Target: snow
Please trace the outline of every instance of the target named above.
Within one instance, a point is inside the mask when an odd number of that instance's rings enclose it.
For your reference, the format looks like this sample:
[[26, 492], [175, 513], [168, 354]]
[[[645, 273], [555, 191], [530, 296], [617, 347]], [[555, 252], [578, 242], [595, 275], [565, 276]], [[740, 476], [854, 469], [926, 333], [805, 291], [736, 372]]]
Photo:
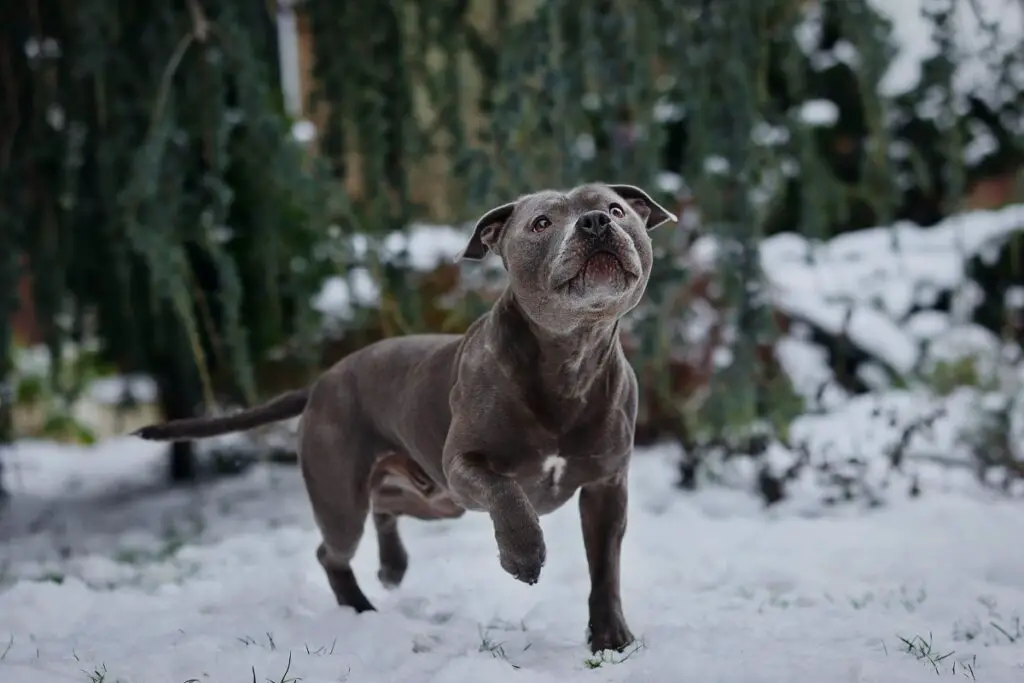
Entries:
[[[354, 256], [363, 263], [371, 256], [386, 262], [400, 263], [418, 272], [429, 271], [443, 264], [452, 263], [464, 247], [470, 236], [470, 228], [461, 229], [452, 226], [415, 223], [403, 231], [393, 232], [380, 239], [361, 234], [354, 235], [351, 240]], [[350, 270], [348, 277], [336, 276], [326, 280], [321, 290], [312, 301], [313, 307], [329, 319], [340, 320], [351, 319], [356, 307], [372, 307], [379, 301], [380, 289], [369, 270], [364, 267], [357, 267]]]
[[[638, 451], [631, 473], [630, 524], [625, 543], [622, 576], [626, 615], [641, 643], [621, 655], [590, 655], [584, 641], [588, 578], [575, 504], [543, 518], [550, 556], [539, 585], [526, 587], [501, 572], [487, 516], [429, 523], [402, 520], [412, 565], [403, 587], [390, 593], [377, 583], [375, 537], [368, 529], [354, 566], [378, 612], [359, 616], [336, 606], [313, 554], [318, 538], [297, 468], [260, 464], [237, 477], [174, 491], [163, 486], [165, 457], [161, 446], [121, 437], [86, 448], [23, 440], [5, 456], [4, 481], [12, 494], [0, 515], [0, 682], [9, 683], [64, 681], [369, 681], [661, 681], [696, 680], [784, 683], [794, 680], [916, 682], [950, 675], [995, 683], [1019, 681], [1024, 673], [1024, 547], [1005, 541], [1024, 532], [1019, 500], [1001, 497], [976, 482], [971, 440], [981, 409], [1012, 400], [1009, 443], [1024, 443], [1024, 368], [1008, 372], [1007, 347], [997, 336], [964, 318], [977, 298], [963, 266], [967, 257], [987, 255], [1024, 226], [1024, 205], [962, 214], [927, 229], [901, 223], [841, 236], [824, 243], [785, 233], [764, 240], [759, 251], [773, 304], [798, 319], [777, 346], [779, 361], [811, 411], [788, 426], [786, 442], [772, 442], [762, 460], [776, 476], [788, 471], [785, 500], [766, 511], [753, 493], [759, 463], [750, 457], [729, 459], [717, 484], [686, 494], [674, 488], [676, 450], [666, 446]], [[860, 346], [900, 374], [934, 370], [939, 363], [970, 359], [979, 384], [939, 395], [918, 383], [852, 398], [835, 380], [824, 351], [809, 340], [809, 323], [835, 332], [844, 329]], [[401, 261], [420, 272], [453, 262], [470, 229], [420, 224], [381, 239], [356, 236], [355, 254]], [[328, 316], [348, 317], [356, 306], [373, 306], [380, 293], [368, 269], [329, 280], [315, 305]], [[92, 383], [87, 398], [102, 405], [118, 401], [125, 383], [141, 401], [152, 399], [153, 383], [132, 375]], [[692, 267], [710, 268], [723, 243], [712, 235], [701, 235], [686, 255]], [[943, 291], [959, 293], [953, 311], [914, 310]], [[28, 351], [18, 367], [43, 372], [47, 359]], [[861, 495], [849, 504], [830, 506], [853, 481]]]
[[705, 158], [703, 165], [705, 172], [715, 175], [723, 175], [729, 172], [730, 166], [728, 160], [723, 157], [717, 155], [713, 155]]
[[[998, 106], [1008, 93], [998, 86], [1001, 80], [1008, 79], [1018, 87], [1024, 86], [1024, 71], [1018, 63], [1016, 70], [1006, 71], [1001, 63], [1004, 58], [1019, 53], [1024, 46], [1024, 6], [1017, 0], [951, 0], [955, 7], [953, 25], [955, 43], [960, 55], [953, 81], [953, 89], [960, 96], [975, 94], [990, 104]], [[922, 62], [936, 55], [938, 48], [933, 37], [933, 23], [921, 14], [927, 7], [947, 4], [933, 0], [870, 0], [875, 11], [892, 21], [893, 39], [898, 51], [880, 85], [880, 93], [886, 96], [897, 96], [913, 89], [920, 83]]]
[[858, 307], [847, 304], [822, 301], [820, 296], [807, 296], [805, 292], [796, 293], [788, 292], [784, 295], [776, 297], [775, 302], [780, 310], [799, 319], [813, 321], [824, 330], [833, 335], [845, 333], [873, 355], [884, 359], [896, 372], [907, 373], [914, 368], [917, 358], [917, 347], [905, 332], [890, 318], [881, 312], [867, 307]]
[[835, 381], [834, 374], [828, 364], [827, 352], [822, 348], [808, 341], [791, 336], [785, 336], [776, 343], [775, 354], [792, 385], [795, 392], [805, 399], [805, 405], [829, 408], [842, 404], [849, 398], [848, 392]]
[[818, 99], [805, 102], [800, 106], [799, 118], [805, 123], [812, 126], [823, 127], [831, 126], [835, 124], [839, 117], [839, 110], [837, 105], [830, 100]]
[[[752, 127], [751, 138], [754, 143], [760, 146], [780, 146], [786, 144], [790, 138], [790, 132], [783, 126], [775, 126], [771, 125], [766, 122], [759, 122]], [[816, 112], [812, 106], [811, 111], [812, 116], [817, 113], [821, 113], [820, 110]]]
[[841, 235], [825, 243], [818, 243], [794, 233], [784, 233], [767, 238], [761, 245], [762, 264], [771, 280], [780, 288], [822, 291], [856, 297], [861, 301], [878, 300], [889, 313], [898, 316], [906, 313], [915, 302], [913, 291], [907, 291], [908, 286], [926, 283], [937, 289], [953, 288], [963, 280], [965, 260], [994, 245], [998, 246], [1014, 234], [1024, 231], [1024, 205], [1014, 205], [995, 211], [974, 211], [954, 215], [932, 227], [920, 227], [907, 222], [867, 229]]
[[380, 289], [367, 268], [358, 267], [351, 270], [348, 277], [336, 276], [326, 279], [321, 290], [311, 302], [314, 309], [329, 318], [345, 320], [352, 318], [356, 306], [372, 306], [379, 300]]
[[[1024, 670], [1021, 618], [1024, 614], [1024, 548], [1005, 541], [1024, 532], [1019, 506], [957, 487], [869, 512], [808, 515], [799, 505], [763, 511], [750, 496], [714, 488], [688, 496], [672, 488], [671, 449], [638, 452], [631, 474], [630, 528], [625, 541], [622, 575], [625, 613], [642, 644], [622, 655], [591, 656], [584, 642], [588, 580], [576, 508], [572, 504], [543, 519], [550, 555], [540, 582], [532, 587], [515, 582], [498, 567], [490, 523], [484, 515], [431, 523], [402, 520], [412, 560], [405, 584], [391, 594], [376, 584], [374, 535], [367, 532], [354, 567], [379, 612], [359, 616], [335, 606], [313, 552], [318, 539], [296, 468], [260, 465], [240, 477], [187, 490], [161, 490], [161, 448], [128, 438], [77, 449], [40, 442], [20, 442], [7, 475], [14, 495], [1, 520], [3, 577], [0, 592], [0, 679], [6, 683], [46, 683], [69, 680], [140, 681], [356, 681], [651, 681], [699, 680], [782, 683], [794, 680], [916, 682], [954, 673], [990, 683], [1017, 682]], [[805, 425], [805, 431], [861, 432], [846, 414], [843, 423]], [[932, 652], [925, 658], [918, 649], [930, 641]]]
[[[0, 679], [7, 683], [63, 681], [369, 681], [661, 681], [696, 680], [783, 683], [796, 680], [914, 682], [950, 675], [995, 683], [1024, 680], [1024, 547], [1005, 541], [1024, 532], [1019, 499], [1001, 497], [976, 482], [972, 446], [981, 411], [1011, 401], [1008, 441], [1018, 459], [1024, 438], [1024, 368], [995, 334], [968, 321], [978, 296], [964, 266], [970, 256], [984, 257], [1024, 227], [1024, 205], [995, 211], [963, 213], [927, 229], [905, 224], [860, 231], [823, 242], [783, 233], [762, 241], [760, 255], [773, 305], [797, 318], [777, 347], [780, 363], [811, 411], [789, 425], [785, 442], [772, 442], [762, 460], [776, 476], [789, 471], [784, 501], [766, 511], [753, 493], [760, 463], [744, 456], [728, 460], [718, 484], [686, 494], [674, 488], [676, 451], [668, 446], [638, 451], [631, 474], [630, 525], [625, 542], [622, 579], [626, 614], [641, 643], [624, 654], [592, 656], [584, 643], [588, 578], [575, 504], [543, 519], [550, 556], [539, 585], [527, 587], [504, 575], [497, 562], [492, 529], [484, 515], [431, 523], [403, 520], [402, 528], [413, 562], [401, 589], [388, 593], [377, 583], [375, 537], [369, 529], [354, 565], [378, 612], [359, 616], [336, 606], [313, 554], [318, 538], [298, 471], [294, 466], [259, 464], [238, 477], [175, 491], [164, 488], [164, 453], [160, 446], [123, 437], [80, 448], [26, 440], [5, 454], [4, 482], [12, 494], [0, 512]], [[809, 340], [810, 324], [847, 335], [890, 368], [905, 376], [969, 358], [978, 383], [939, 395], [919, 382], [905, 381], [904, 388], [851, 397], [835, 380], [824, 351]], [[420, 272], [453, 262], [470, 229], [421, 224], [378, 240], [358, 235], [351, 245], [357, 256], [402, 261]], [[328, 280], [315, 305], [328, 316], [349, 317], [356, 306], [373, 306], [380, 294], [369, 269]], [[152, 399], [153, 382], [129, 375], [91, 384], [87, 398], [102, 405], [117, 402], [126, 383], [140, 401]], [[701, 235], [685, 256], [697, 270], [710, 268], [724, 245], [715, 235]], [[916, 310], [945, 290], [957, 293], [952, 311]], [[27, 372], [44, 372], [47, 359], [29, 350], [18, 363]], [[862, 495], [832, 507], [851, 481]], [[666, 175], [661, 181], [685, 193], [682, 178]], [[708, 317], [696, 315], [689, 326], [707, 326]], [[244, 444], [245, 438], [233, 435], [220, 445]], [[716, 362], [728, 362], [725, 348], [715, 351]], [[1023, 295], [1007, 290], [1011, 304]]]
[[596, 157], [597, 153], [597, 145], [592, 135], [586, 134], [581, 134], [576, 138], [575, 149], [576, 155], [581, 159], [590, 160]]
[[307, 143], [312, 141], [316, 137], [317, 131], [315, 124], [307, 119], [303, 119], [295, 122], [292, 126], [291, 131], [292, 138], [301, 143]]
[[[543, 519], [550, 555], [539, 585], [523, 586], [500, 571], [489, 520], [481, 514], [432, 523], [402, 520], [412, 562], [405, 584], [392, 593], [377, 584], [375, 536], [369, 528], [355, 563], [363, 587], [381, 611], [358, 616], [336, 606], [313, 554], [318, 538], [297, 467], [261, 464], [239, 476], [177, 491], [165, 488], [163, 447], [123, 437], [85, 448], [24, 440], [4, 454], [4, 484], [13, 496], [0, 503], [0, 681], [4, 683], [180, 681], [558, 681], [723, 681], [779, 683], [800, 680], [913, 682], [948, 676], [995, 683], [1024, 681], [1024, 546], [1010, 542], [1024, 531], [1020, 503], [978, 486], [969, 441], [981, 408], [1012, 401], [1008, 443], [1024, 458], [1024, 370], [997, 335], [967, 320], [979, 296], [964, 267], [971, 256], [986, 258], [1024, 226], [1024, 204], [995, 211], [963, 213], [927, 229], [905, 223], [863, 230], [821, 243], [789, 232], [763, 240], [759, 252], [773, 306], [798, 320], [776, 348], [780, 363], [811, 410], [788, 426], [787, 444], [772, 442], [764, 459], [775, 474], [808, 462], [787, 484], [788, 499], [766, 511], [751, 493], [755, 461], [738, 457], [721, 484], [685, 494], [674, 488], [676, 451], [669, 446], [638, 450], [631, 473], [630, 520], [622, 567], [624, 610], [640, 642], [624, 654], [592, 656], [583, 641], [589, 581], [575, 504]], [[1022, 64], [1001, 71], [1003, 58], [1024, 47], [1024, 5], [1018, 0], [954, 0], [960, 56], [952, 87], [960, 100], [971, 93], [995, 105], [1024, 87]], [[842, 332], [901, 377], [969, 359], [978, 384], [939, 394], [910, 380], [904, 388], [853, 397], [836, 382], [824, 350], [810, 343], [803, 320], [834, 334]], [[421, 272], [454, 262], [472, 227], [416, 224], [380, 239], [357, 234], [350, 243], [357, 261], [395, 261]], [[906, 93], [920, 84], [922, 62], [937, 52], [923, 9], [945, 0], [871, 0], [877, 11], [892, 19], [897, 53], [880, 87], [886, 98]], [[327, 318], [346, 319], [379, 301], [380, 288], [368, 267], [329, 279], [311, 304]], [[819, 51], [820, 11], [813, 8], [795, 36], [817, 69], [861, 59], [850, 42]], [[87, 400], [116, 405], [127, 389], [139, 402], [152, 402], [157, 389], [148, 377], [110, 377], [89, 384]], [[835, 492], [823, 473], [828, 466], [871, 490], [864, 504], [822, 506]], [[964, 157], [972, 165], [992, 153], [996, 141], [987, 126], [970, 121]], [[811, 99], [795, 113], [806, 126], [831, 126], [839, 116], [835, 102]], [[786, 144], [788, 130], [763, 122], [750, 132], [757, 145]], [[688, 255], [697, 264], [710, 265], [721, 241], [705, 234]], [[920, 116], [940, 116], [946, 95], [934, 87], [916, 104]], [[685, 196], [689, 188], [679, 174], [661, 173], [655, 184], [664, 191]], [[49, 58], [60, 51], [51, 38], [25, 43], [30, 59]], [[955, 294], [951, 312], [921, 311], [943, 291]], [[654, 118], [672, 121], [685, 113], [677, 104], [659, 102]], [[703, 162], [707, 174], [729, 173], [728, 160], [712, 155]], [[300, 119], [291, 132], [305, 143], [317, 135], [313, 123]], [[1007, 307], [1024, 308], [1024, 288], [1009, 288]], [[44, 372], [47, 360], [33, 355], [18, 367]], [[544, 464], [558, 479], [566, 462], [552, 454]], [[708, 328], [715, 311], [689, 319], [690, 328]], [[877, 363], [860, 368], [864, 376], [885, 385]], [[581, 135], [576, 151], [592, 156], [593, 139]], [[716, 366], [730, 363], [729, 348], [714, 353]], [[891, 467], [894, 450], [904, 448], [901, 468]], [[52, 126], [63, 126], [60, 110], [47, 113]], [[923, 482], [919, 498], [906, 494]]]
[[809, 57], [812, 68], [820, 72], [831, 68], [841, 63], [856, 69], [860, 64], [860, 55], [856, 47], [847, 40], [836, 40], [830, 49], [820, 47], [823, 30], [823, 14], [821, 3], [805, 3], [802, 20], [795, 26], [794, 39], [801, 50]]
[[394, 257], [404, 253], [408, 255], [409, 265], [418, 270], [429, 270], [442, 263], [452, 263], [465, 246], [472, 229], [472, 224], [460, 229], [450, 226], [418, 223], [413, 225], [405, 232], [391, 233], [383, 243], [385, 256]]
[[1012, 205], [1000, 210], [967, 212], [951, 216], [935, 226], [923, 228], [906, 222], [844, 234], [822, 243], [794, 233], [782, 233], [763, 240], [760, 245], [761, 266], [770, 290], [773, 305], [783, 312], [816, 325], [833, 334], [844, 330], [853, 341], [900, 373], [910, 372], [920, 362], [919, 340], [904, 321], [918, 305], [928, 305], [942, 291], [955, 293], [953, 317], [966, 318], [977, 303], [975, 284], [967, 279], [966, 268], [970, 257], [982, 256], [1005, 243], [1011, 236], [1024, 232], [1024, 205]]
[[[944, 398], [922, 390], [896, 390], [856, 396], [831, 412], [801, 416], [790, 426], [790, 437], [794, 442], [806, 444], [811, 452], [821, 454], [833, 449], [847, 457], [859, 456], [871, 466], [888, 465], [878, 454], [890, 453], [910, 425], [933, 416], [939, 417], [930, 429], [912, 432], [907, 453], [910, 460], [926, 459], [940, 453], [947, 463], [956, 458], [967, 466], [970, 455], [954, 445], [975, 420], [972, 410], [978, 400], [978, 391], [965, 386]], [[835, 429], [841, 423], [857, 426], [855, 428]]]
[[964, 145], [963, 155], [964, 161], [967, 165], [972, 166], [979, 164], [991, 154], [999, 151], [999, 143], [989, 127], [976, 120], [971, 119], [967, 124], [968, 142]]
[[685, 182], [681, 175], [676, 173], [664, 171], [658, 174], [655, 184], [661, 190], [675, 195], [687, 189]]
[[134, 375], [105, 377], [92, 380], [87, 387], [87, 397], [91, 400], [103, 405], [117, 405], [128, 395], [135, 401], [142, 403], [151, 403], [156, 401], [158, 392], [157, 386], [153, 379], [144, 375], [132, 374]]
[[1004, 298], [1005, 300], [1005, 305], [1008, 309], [1015, 310], [1024, 309], [1024, 287], [1020, 286], [1012, 286], [1007, 288]]

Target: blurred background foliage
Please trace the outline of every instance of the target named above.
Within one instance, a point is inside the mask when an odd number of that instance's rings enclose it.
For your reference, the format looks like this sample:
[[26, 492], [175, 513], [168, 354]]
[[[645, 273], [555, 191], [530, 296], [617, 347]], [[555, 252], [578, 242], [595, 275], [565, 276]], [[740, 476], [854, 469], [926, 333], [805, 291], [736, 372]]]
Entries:
[[[0, 349], [13, 349], [16, 318], [30, 304], [38, 336], [50, 351], [46, 372], [29, 385], [14, 370], [14, 352], [0, 354], [0, 437], [13, 439], [12, 396], [74, 396], [97, 366], [153, 377], [161, 414], [173, 419], [257, 399], [309, 380], [318, 369], [377, 337], [431, 330], [459, 331], [484, 309], [502, 280], [492, 266], [455, 267], [448, 252], [425, 264], [415, 249], [417, 228], [428, 224], [461, 226], [488, 208], [534, 188], [603, 180], [642, 185], [682, 217], [654, 234], [659, 256], [646, 300], [633, 316], [625, 340], [645, 392], [637, 440], [678, 439], [687, 446], [680, 481], [692, 483], [699, 449], [756, 424], [784, 437], [788, 422], [807, 407], [779, 367], [774, 342], [798, 321], [824, 349], [839, 384], [855, 394], [871, 390], [859, 368], [876, 357], [847, 335], [773, 305], [761, 272], [758, 245], [768, 236], [790, 231], [817, 240], [903, 220], [929, 227], [958, 211], [1020, 202], [1024, 49], [991, 51], [999, 81], [964, 89], [955, 19], [971, 0], [927, 3], [932, 44], [911, 83], [887, 84], [899, 44], [891, 23], [870, 0], [767, 0], [739, 3], [704, 0], [450, 0], [365, 3], [311, 0], [289, 4], [183, 0], [167, 3], [29, 0], [0, 9], [0, 293]], [[1020, 321], [1003, 303], [1006, 287], [1021, 282], [1019, 239], [969, 268], [986, 295], [973, 312], [975, 321], [1001, 335], [1023, 337]], [[341, 275], [347, 308], [328, 324], [313, 304], [328, 279]], [[300, 107], [288, 106], [280, 57], [285, 47], [298, 51]], [[196, 475], [191, 445], [178, 443], [171, 452], [171, 477], [186, 480]], [[296, 17], [295, 45], [282, 46], [281, 19]], [[713, 236], [714, 259], [701, 259], [695, 244]], [[940, 292], [932, 307], [952, 307], [956, 292]], [[91, 362], [66, 349], [89, 344]], [[703, 322], [692, 320], [701, 309], [714, 312]], [[982, 25], [996, 41], [999, 26]]]

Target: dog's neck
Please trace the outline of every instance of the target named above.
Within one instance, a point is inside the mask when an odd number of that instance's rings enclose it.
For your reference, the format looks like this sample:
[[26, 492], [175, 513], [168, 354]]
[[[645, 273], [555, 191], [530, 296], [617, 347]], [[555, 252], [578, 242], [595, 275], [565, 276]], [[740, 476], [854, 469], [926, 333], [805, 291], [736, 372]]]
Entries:
[[609, 362], [615, 357], [619, 342], [618, 319], [581, 325], [570, 331], [556, 332], [543, 328], [529, 317], [509, 289], [500, 298], [491, 311], [488, 333], [499, 362], [510, 376], [514, 377], [522, 383], [527, 400], [538, 408], [559, 412], [553, 405], [582, 407], [595, 383], [607, 371]]

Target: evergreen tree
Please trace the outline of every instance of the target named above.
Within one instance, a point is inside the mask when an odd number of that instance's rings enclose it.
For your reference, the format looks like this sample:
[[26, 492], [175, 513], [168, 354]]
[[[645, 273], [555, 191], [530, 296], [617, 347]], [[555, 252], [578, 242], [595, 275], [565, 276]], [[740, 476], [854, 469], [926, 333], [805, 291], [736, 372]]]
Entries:
[[[295, 263], [293, 255], [310, 253], [330, 222], [331, 189], [290, 134], [279, 97], [273, 14], [264, 5], [196, 0], [152, 5], [89, 0], [72, 4], [34, 0], [5, 5], [0, 23], [0, 101], [4, 102], [0, 131], [0, 233], [5, 241], [3, 287], [6, 302], [16, 279], [10, 254], [25, 253], [35, 278], [35, 307], [54, 361], [53, 381], [57, 392], [62, 342], [99, 334], [105, 356], [125, 371], [143, 371], [157, 379], [162, 409], [168, 418], [191, 416], [219, 393], [250, 401], [256, 393], [251, 360], [311, 327], [308, 298], [324, 275], [310, 264]], [[173, 479], [192, 478], [194, 463], [189, 444], [175, 444], [169, 468]]]
[[[1002, 81], [980, 92], [963, 90], [950, 14], [973, 2], [929, 3], [936, 45], [911, 87], [889, 89], [892, 63], [900, 49], [892, 26], [872, 0], [768, 0], [742, 3], [689, 0], [577, 3], [566, 0], [459, 0], [356, 3], [309, 0], [298, 5], [312, 32], [315, 86], [309, 109], [319, 128], [313, 157], [293, 141], [279, 101], [274, 16], [265, 5], [192, 0], [161, 5], [33, 0], [6, 4], [0, 15], [0, 193], [0, 231], [38, 277], [36, 301], [50, 347], [96, 332], [119, 367], [155, 375], [167, 418], [191, 415], [218, 392], [251, 402], [259, 392], [254, 369], [272, 347], [297, 338], [308, 351], [316, 327], [308, 302], [332, 262], [317, 255], [324, 239], [402, 229], [415, 217], [457, 223], [536, 186], [568, 186], [584, 180], [628, 181], [647, 187], [668, 204], [688, 185], [705, 229], [723, 238], [719, 266], [731, 352], [713, 385], [709, 422], [751, 421], [778, 404], [757, 362], [757, 348], [775, 335], [755, 257], [760, 237], [788, 229], [819, 238], [904, 218], [928, 225], [953, 211], [972, 182], [1020, 164], [1021, 41], [996, 52]], [[659, 378], [682, 340], [675, 294], [689, 274], [672, 252], [680, 247], [670, 229], [653, 234], [659, 255], [647, 299], [634, 318], [640, 345], [633, 361]], [[427, 330], [426, 303], [411, 270], [392, 260], [378, 270], [384, 288], [380, 316], [401, 319], [401, 331]], [[1017, 276], [1011, 255], [994, 266], [989, 286], [998, 289]], [[189, 475], [189, 448], [178, 445], [174, 476]], [[996, 146], [973, 145], [982, 127]], [[985, 323], [996, 327], [1000, 311], [989, 310]], [[0, 287], [15, 281], [11, 262]]]

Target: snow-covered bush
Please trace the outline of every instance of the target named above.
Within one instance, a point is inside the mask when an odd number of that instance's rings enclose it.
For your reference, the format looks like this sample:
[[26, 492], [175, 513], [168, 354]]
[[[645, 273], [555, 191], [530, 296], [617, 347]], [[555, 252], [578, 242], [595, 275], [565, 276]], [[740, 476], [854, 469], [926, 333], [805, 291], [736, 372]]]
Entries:
[[786, 328], [774, 345], [775, 356], [807, 411], [782, 430], [766, 424], [752, 441], [748, 429], [693, 442], [681, 461], [680, 481], [692, 486], [697, 477], [758, 490], [767, 503], [774, 503], [791, 492], [814, 488], [826, 503], [855, 500], [880, 503], [889, 489], [919, 494], [935, 470], [956, 471], [1008, 492], [1024, 491], [1024, 328], [1015, 325], [1018, 304], [1011, 290], [1005, 298], [1007, 325], [996, 331], [978, 323], [978, 310], [984, 299], [969, 270], [973, 258], [1017, 248], [1017, 240], [1024, 237], [1024, 205], [1012, 205], [998, 211], [960, 213], [930, 228], [905, 224], [859, 231], [816, 242], [794, 234], [779, 234], [763, 241], [759, 250], [770, 302]]
[[[711, 257], [713, 278], [732, 287], [728, 297], [712, 292], [711, 320], [703, 328], [715, 330], [714, 371], [707, 405], [680, 412], [687, 425], [674, 429], [686, 452], [680, 460], [680, 484], [687, 489], [711, 480], [759, 490], [768, 503], [810, 488], [822, 499], [879, 501], [901, 480], [912, 493], [925, 490], [924, 470], [956, 471], [1012, 492], [1021, 473], [1021, 344], [1024, 340], [1024, 242], [1024, 198], [1020, 184], [1024, 106], [1024, 7], [1008, 0], [969, 2], [824, 1], [804, 5], [793, 36], [800, 50], [768, 80], [771, 96], [749, 136], [758, 153], [723, 173], [720, 161], [665, 184], [693, 191], [693, 222], [703, 234], [689, 249]], [[767, 388], [759, 374], [777, 364], [804, 403], [804, 414], [778, 420], [786, 396]], [[724, 176], [731, 202], [749, 204], [746, 224], [707, 199], [709, 179]], [[776, 332], [769, 341], [762, 325], [750, 324], [752, 308], [769, 308]], [[736, 276], [756, 248], [760, 274]], [[681, 345], [696, 349], [709, 338], [706, 334]], [[677, 316], [693, 317], [692, 307]]]

